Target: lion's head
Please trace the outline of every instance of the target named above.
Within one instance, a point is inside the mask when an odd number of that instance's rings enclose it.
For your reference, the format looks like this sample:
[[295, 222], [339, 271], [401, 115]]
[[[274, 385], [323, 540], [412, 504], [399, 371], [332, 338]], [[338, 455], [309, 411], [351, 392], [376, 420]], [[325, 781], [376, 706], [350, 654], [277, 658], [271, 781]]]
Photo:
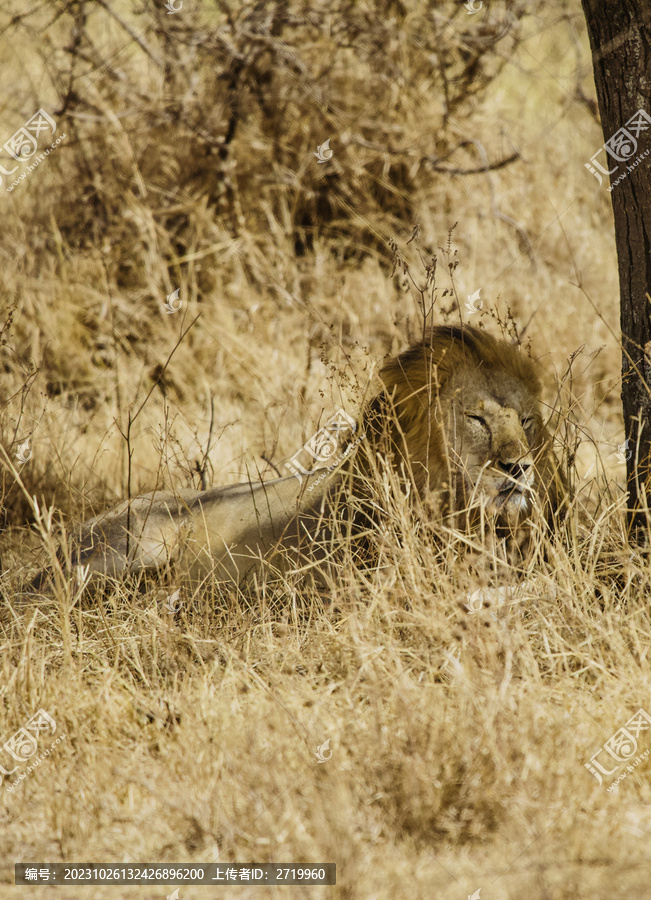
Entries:
[[365, 431], [371, 435], [372, 454], [389, 452], [394, 465], [406, 472], [423, 498], [435, 490], [444, 498], [444, 507], [458, 517], [478, 513], [482, 508], [498, 525], [517, 526], [532, 513], [535, 493], [539, 496], [548, 519], [557, 509], [564, 490], [564, 478], [552, 451], [550, 437], [543, 425], [541, 410], [541, 385], [535, 364], [514, 345], [496, 339], [475, 327], [432, 327], [426, 338], [384, 365], [380, 373], [381, 390], [364, 412]]

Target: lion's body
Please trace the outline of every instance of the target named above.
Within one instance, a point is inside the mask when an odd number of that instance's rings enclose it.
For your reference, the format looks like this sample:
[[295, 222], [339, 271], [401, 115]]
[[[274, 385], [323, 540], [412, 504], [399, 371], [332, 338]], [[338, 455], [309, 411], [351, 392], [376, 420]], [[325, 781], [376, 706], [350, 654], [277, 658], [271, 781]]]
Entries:
[[156, 492], [131, 500], [84, 524], [73, 538], [71, 561], [95, 572], [119, 576], [130, 570], [158, 569], [172, 563], [182, 575], [240, 584], [265, 563], [284, 570], [318, 566], [329, 553], [325, 545], [337, 532], [326, 525], [333, 516], [363, 530], [377, 522], [377, 504], [373, 502], [374, 484], [384, 467], [392, 468], [403, 482], [410, 482], [414, 493], [459, 527], [471, 527], [479, 520], [492, 520], [499, 530], [526, 531], [534, 508], [539, 507], [548, 521], [554, 517], [563, 498], [565, 482], [541, 418], [540, 401], [541, 388], [535, 365], [515, 347], [474, 328], [433, 328], [426, 339], [390, 361], [382, 368], [380, 390], [362, 413], [364, 440], [336, 474], [323, 479], [319, 472], [300, 481], [295, 477], [198, 491]]
[[201, 491], [154, 492], [126, 501], [104, 514], [84, 523], [73, 538], [75, 565], [88, 566], [90, 571], [117, 577], [131, 571], [158, 569], [170, 564], [197, 582], [209, 575], [220, 581], [239, 584], [258, 568], [263, 558], [269, 562], [273, 547], [295, 548], [309, 536], [303, 524], [318, 517], [326, 484], [322, 482], [312, 493], [306, 494], [306, 487], [317, 478], [312, 476], [300, 484], [294, 476], [266, 482], [247, 483]]

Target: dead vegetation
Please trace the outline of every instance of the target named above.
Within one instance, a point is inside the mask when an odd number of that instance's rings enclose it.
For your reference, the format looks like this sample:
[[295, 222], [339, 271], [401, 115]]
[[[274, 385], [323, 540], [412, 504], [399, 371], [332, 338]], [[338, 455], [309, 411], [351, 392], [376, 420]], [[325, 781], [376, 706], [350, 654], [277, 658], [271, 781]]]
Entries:
[[[583, 167], [602, 140], [594, 118], [587, 43], [579, 3], [486, 2], [471, 15], [461, 3], [345, 2], [195, 3], [170, 16], [162, 2], [53, 2], [37, 7], [13, 0], [0, 16], [5, 97], [0, 116], [5, 142], [41, 107], [67, 139], [10, 193], [2, 174], [0, 325], [1, 562], [0, 731], [5, 742], [40, 708], [48, 710], [67, 739], [10, 794], [2, 784], [3, 896], [46, 897], [49, 889], [13, 887], [13, 861], [335, 861], [339, 871], [335, 897], [460, 898], [482, 888], [482, 899], [635, 896], [646, 890], [649, 773], [642, 765], [611, 794], [583, 766], [648, 698], [649, 561], [627, 546], [623, 525], [616, 268], [608, 199]], [[437, 322], [466, 320], [521, 339], [549, 373], [547, 396], [559, 443], [573, 469], [573, 505], [566, 527], [515, 574], [498, 567], [485, 548], [451, 534], [445, 548], [399, 507], [383, 540], [382, 573], [374, 576], [347, 568], [327, 599], [282, 583], [224, 596], [157, 581], [111, 585], [99, 600], [65, 579], [53, 602], [26, 608], [15, 599], [38, 565], [55, 557], [60, 529], [128, 495], [167, 485], [200, 487], [272, 476], [335, 408], [359, 409], [377, 363], [419, 335], [424, 311]], [[172, 889], [122, 887], [120, 897], [161, 898]], [[283, 889], [289, 897], [321, 896], [324, 888]], [[329, 738], [333, 758], [319, 765], [314, 752]], [[469, 613], [468, 597], [485, 588], [483, 609]], [[183, 887], [180, 899], [209, 896], [208, 888]], [[472, 313], [465, 300], [479, 289], [483, 307]], [[329, 139], [332, 157], [322, 164], [314, 154]], [[93, 887], [94, 898], [115, 897], [115, 888]], [[282, 891], [259, 887], [248, 890], [260, 899]]]

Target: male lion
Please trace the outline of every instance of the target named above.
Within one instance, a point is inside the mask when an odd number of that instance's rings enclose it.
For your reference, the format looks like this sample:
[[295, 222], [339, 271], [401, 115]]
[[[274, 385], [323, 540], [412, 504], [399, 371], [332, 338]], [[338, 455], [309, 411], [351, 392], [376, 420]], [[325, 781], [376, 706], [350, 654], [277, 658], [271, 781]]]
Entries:
[[537, 507], [549, 523], [559, 513], [565, 493], [565, 480], [542, 420], [540, 404], [541, 385], [534, 363], [517, 348], [478, 329], [467, 327], [433, 327], [425, 338], [385, 364], [380, 373], [380, 389], [362, 412], [357, 448], [336, 472], [323, 479], [323, 473], [195, 491], [155, 492], [127, 501], [82, 525], [72, 537], [69, 558], [73, 565], [89, 566], [91, 572], [116, 576], [173, 564], [179, 574], [240, 584], [265, 564], [298, 570], [325, 565], [343, 531], [354, 539], [373, 530], [381, 514], [374, 498], [378, 478], [391, 471], [429, 506], [458, 527], [473, 527], [480, 520], [492, 522], [498, 534], [526, 535], [531, 515]]

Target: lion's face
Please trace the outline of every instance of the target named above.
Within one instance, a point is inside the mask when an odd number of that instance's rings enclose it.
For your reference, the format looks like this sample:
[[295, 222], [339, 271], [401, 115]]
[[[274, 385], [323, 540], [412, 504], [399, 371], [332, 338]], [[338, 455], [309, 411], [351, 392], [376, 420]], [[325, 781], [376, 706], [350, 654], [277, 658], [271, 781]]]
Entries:
[[456, 508], [483, 507], [486, 512], [504, 523], [516, 524], [532, 512], [533, 493], [536, 488], [536, 456], [541, 444], [542, 423], [536, 395], [519, 378], [507, 377], [500, 371], [499, 385], [487, 374], [477, 369], [452, 378], [441, 398], [445, 413], [444, 442], [456, 485]]
[[536, 365], [513, 344], [501, 341], [474, 327], [434, 327], [424, 340], [385, 364], [380, 374], [385, 389], [369, 404], [365, 418], [366, 430], [370, 435], [371, 454], [386, 453], [395, 466], [409, 472], [417, 492], [423, 497], [433, 497], [433, 507], [461, 515], [460, 524], [466, 512], [474, 523], [481, 509], [499, 525], [516, 526], [531, 515], [537, 494], [547, 519], [554, 515], [564, 490], [564, 478], [553, 453], [550, 437], [543, 426], [540, 408], [541, 386]]

